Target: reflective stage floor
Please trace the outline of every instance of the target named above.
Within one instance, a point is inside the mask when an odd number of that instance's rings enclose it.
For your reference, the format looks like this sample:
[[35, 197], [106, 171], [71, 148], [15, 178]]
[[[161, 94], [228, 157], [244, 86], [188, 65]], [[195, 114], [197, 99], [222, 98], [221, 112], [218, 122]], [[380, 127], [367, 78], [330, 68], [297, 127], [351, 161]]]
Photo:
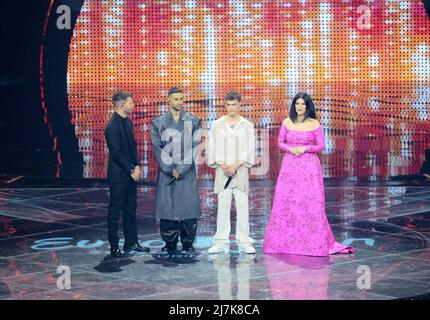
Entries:
[[[263, 255], [262, 241], [270, 213], [274, 186], [272, 182], [251, 185], [250, 208], [251, 237], [255, 240], [256, 255], [240, 254], [232, 237], [230, 254], [208, 255], [206, 251], [210, 246], [216, 223], [216, 199], [209, 184], [200, 188], [203, 216], [199, 221], [198, 236], [195, 245], [200, 254], [194, 258], [178, 256], [171, 259], [160, 259], [157, 255], [163, 244], [160, 240], [157, 221], [153, 217], [154, 186], [140, 185], [138, 192], [138, 224], [140, 241], [151, 248], [151, 253], [130, 255], [118, 260], [110, 260], [105, 218], [108, 200], [108, 190], [105, 186], [87, 187], [50, 188], [18, 187], [0, 189], [0, 299], [211, 299], [247, 299], [258, 300], [287, 299], [349, 299], [372, 300], [404, 298], [428, 294], [430, 290], [430, 250], [429, 246], [430, 224], [430, 186], [371, 185], [349, 186], [326, 185], [326, 210], [336, 241], [355, 246], [356, 253], [348, 255], [336, 255], [325, 258], [287, 255]], [[63, 288], [68, 271], [70, 269], [70, 289]], [[235, 219], [232, 219], [232, 230], [235, 230]]]

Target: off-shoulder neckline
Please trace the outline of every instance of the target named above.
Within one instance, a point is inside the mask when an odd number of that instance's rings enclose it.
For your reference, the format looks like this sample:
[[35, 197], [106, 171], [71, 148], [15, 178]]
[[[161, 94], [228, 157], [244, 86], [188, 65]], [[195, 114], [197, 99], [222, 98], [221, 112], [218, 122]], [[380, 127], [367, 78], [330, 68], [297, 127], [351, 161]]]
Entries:
[[290, 131], [303, 132], [311, 132], [316, 130], [318, 129], [323, 127], [320, 124], [317, 128], [310, 130], [294, 130], [287, 127], [283, 121], [282, 124], [286, 129]]

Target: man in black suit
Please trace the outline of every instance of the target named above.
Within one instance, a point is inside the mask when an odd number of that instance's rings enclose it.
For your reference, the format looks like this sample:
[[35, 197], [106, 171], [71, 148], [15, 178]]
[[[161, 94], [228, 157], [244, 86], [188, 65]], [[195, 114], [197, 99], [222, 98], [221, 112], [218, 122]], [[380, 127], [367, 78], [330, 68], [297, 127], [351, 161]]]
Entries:
[[128, 116], [134, 108], [134, 104], [131, 93], [119, 91], [112, 98], [115, 110], [105, 130], [105, 137], [109, 151], [109, 161], [107, 178], [109, 182], [110, 202], [109, 202], [107, 222], [108, 222], [108, 238], [110, 246], [110, 252], [113, 257], [121, 257], [121, 252], [119, 248], [118, 227], [119, 219], [122, 211], [123, 223], [123, 230], [125, 238], [124, 247], [124, 251], [148, 252], [149, 248], [140, 247], [137, 236], [136, 213], [136, 207], [137, 187], [136, 182], [140, 177], [141, 173], [139, 163], [137, 159], [136, 142], [134, 136], [132, 123]]

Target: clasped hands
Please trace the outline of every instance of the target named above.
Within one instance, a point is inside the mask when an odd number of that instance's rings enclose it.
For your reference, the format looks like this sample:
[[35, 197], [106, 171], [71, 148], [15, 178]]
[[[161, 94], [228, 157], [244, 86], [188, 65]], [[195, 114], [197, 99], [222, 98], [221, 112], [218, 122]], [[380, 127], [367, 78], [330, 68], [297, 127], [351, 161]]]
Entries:
[[181, 177], [181, 173], [180, 173], [175, 169], [173, 169], [172, 174], [176, 179], [180, 179]]
[[304, 146], [299, 146], [297, 147], [291, 147], [288, 149], [290, 153], [294, 154], [294, 155], [298, 156], [302, 155], [305, 151], [306, 150]]
[[132, 170], [131, 175], [132, 178], [135, 182], [138, 181], [141, 175], [141, 173], [140, 166], [136, 165], [134, 169]]
[[219, 165], [222, 169], [225, 175], [226, 175], [229, 177], [234, 177], [238, 168], [242, 165], [241, 164], [237, 162], [238, 163], [230, 164], [232, 165], [227, 165], [223, 163], [220, 163]]

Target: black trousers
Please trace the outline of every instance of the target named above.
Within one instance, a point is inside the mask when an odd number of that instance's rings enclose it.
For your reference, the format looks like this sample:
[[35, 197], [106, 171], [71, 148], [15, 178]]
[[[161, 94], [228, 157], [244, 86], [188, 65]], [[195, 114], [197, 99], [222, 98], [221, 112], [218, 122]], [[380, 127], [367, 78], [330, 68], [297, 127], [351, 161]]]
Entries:
[[124, 246], [130, 246], [138, 242], [137, 235], [136, 213], [137, 191], [137, 186], [135, 182], [131, 181], [125, 181], [127, 182], [112, 183], [109, 185], [110, 197], [107, 220], [108, 228], [108, 240], [111, 246], [118, 246], [119, 241], [118, 234], [118, 229], [119, 219], [122, 212], [123, 224], [123, 230], [125, 238]]
[[186, 250], [192, 247], [196, 235], [197, 225], [197, 218], [191, 218], [193, 219], [179, 220], [180, 221], [174, 220], [160, 219], [160, 231], [163, 241], [165, 241], [167, 249], [170, 250], [175, 250], [180, 236], [180, 238], [182, 245], [182, 249]]

